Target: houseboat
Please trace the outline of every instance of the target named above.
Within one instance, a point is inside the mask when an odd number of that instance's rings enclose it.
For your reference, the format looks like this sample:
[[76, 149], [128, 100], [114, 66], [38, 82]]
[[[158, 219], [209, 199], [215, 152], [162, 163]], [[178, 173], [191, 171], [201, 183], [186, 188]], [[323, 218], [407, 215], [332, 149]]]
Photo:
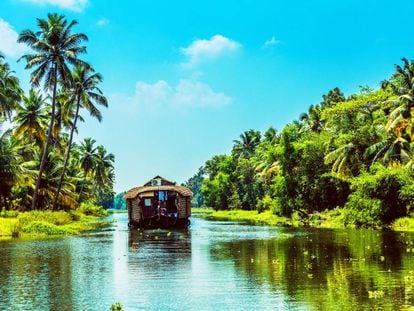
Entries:
[[124, 197], [127, 203], [129, 224], [130, 227], [151, 228], [185, 228], [190, 224], [191, 208], [191, 198], [193, 194], [189, 188], [178, 185], [160, 176], [156, 176], [145, 184], [131, 189], [127, 191]]

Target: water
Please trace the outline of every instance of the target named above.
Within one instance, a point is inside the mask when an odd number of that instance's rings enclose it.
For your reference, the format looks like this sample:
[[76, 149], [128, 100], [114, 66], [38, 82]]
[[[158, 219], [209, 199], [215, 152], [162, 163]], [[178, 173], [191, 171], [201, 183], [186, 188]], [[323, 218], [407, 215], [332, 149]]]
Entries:
[[406, 233], [381, 232], [372, 230], [334, 230], [258, 227], [228, 222], [214, 222], [192, 217], [192, 227], [187, 231], [152, 230], [145, 231], [128, 231], [126, 215], [113, 215], [116, 221], [114, 228], [79, 236], [37, 241], [18, 241], [0, 242], [0, 310], [109, 310], [112, 303], [120, 302], [126, 310], [406, 310], [414, 307], [414, 235]]

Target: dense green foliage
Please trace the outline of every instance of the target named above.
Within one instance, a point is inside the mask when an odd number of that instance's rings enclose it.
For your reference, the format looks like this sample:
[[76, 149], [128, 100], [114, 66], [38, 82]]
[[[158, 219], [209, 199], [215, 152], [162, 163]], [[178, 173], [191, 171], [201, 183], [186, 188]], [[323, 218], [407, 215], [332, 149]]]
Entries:
[[56, 14], [49, 14], [46, 19], [37, 19], [38, 31], [24, 30], [19, 36], [18, 41], [28, 45], [32, 51], [20, 59], [26, 62], [26, 69], [30, 69], [30, 80], [32, 88], [25, 95], [19, 85], [19, 81], [0, 55], [0, 207], [9, 210], [31, 210], [42, 209], [65, 210], [74, 209], [84, 202], [96, 203], [108, 207], [112, 205], [114, 177], [114, 155], [110, 153], [102, 146], [97, 146], [95, 140], [88, 138], [80, 143], [73, 143], [74, 135], [78, 132], [77, 121], [83, 121], [81, 114], [84, 110], [101, 122], [103, 116], [96, 105], [107, 106], [107, 101], [98, 87], [103, 77], [89, 65], [77, 57], [86, 52], [86, 47], [81, 45], [87, 38], [85, 34], [72, 32], [77, 21], [68, 22], [64, 16]]
[[201, 193], [201, 189], [204, 178], [204, 169], [201, 167], [195, 175], [186, 181], [183, 185], [193, 190], [194, 195], [192, 198], [192, 206], [199, 207], [200, 207], [204, 204], [204, 199]]
[[95, 205], [89, 202], [82, 202], [78, 208], [77, 207], [77, 211], [83, 214], [88, 216], [103, 217], [108, 215], [108, 213], [103, 207]]
[[[240, 139], [235, 141], [230, 155], [218, 155], [209, 160], [187, 184], [196, 195], [204, 197], [204, 204], [217, 210], [239, 209], [264, 211], [269, 210], [280, 216], [290, 216], [294, 213], [309, 220], [314, 213], [341, 208], [344, 223], [360, 226], [376, 226], [389, 225], [397, 218], [411, 215], [414, 205], [414, 62], [403, 59], [403, 66], [396, 66], [396, 72], [376, 90], [361, 86], [360, 92], [346, 97], [337, 87], [327, 93], [319, 105], [311, 105], [307, 113], [301, 114], [298, 120], [286, 125], [278, 134], [274, 128], [270, 128], [264, 133], [250, 130], [240, 135]], [[201, 189], [193, 186], [195, 179], [202, 182]]]

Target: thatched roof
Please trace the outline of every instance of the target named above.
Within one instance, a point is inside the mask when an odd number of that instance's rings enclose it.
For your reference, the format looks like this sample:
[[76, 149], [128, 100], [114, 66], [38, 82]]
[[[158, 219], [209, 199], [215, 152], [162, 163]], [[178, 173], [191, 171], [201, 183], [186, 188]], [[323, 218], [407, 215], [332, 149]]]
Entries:
[[[131, 199], [136, 197], [140, 194], [147, 192], [158, 191], [174, 191], [179, 193], [183, 196], [191, 196], [193, 195], [192, 191], [188, 188], [183, 186], [180, 186], [159, 176], [157, 176], [142, 186], [136, 187], [129, 190], [128, 190], [124, 196], [125, 199]], [[153, 179], [157, 179], [158, 178], [162, 180], [162, 185], [155, 186], [151, 186], [151, 182]]]

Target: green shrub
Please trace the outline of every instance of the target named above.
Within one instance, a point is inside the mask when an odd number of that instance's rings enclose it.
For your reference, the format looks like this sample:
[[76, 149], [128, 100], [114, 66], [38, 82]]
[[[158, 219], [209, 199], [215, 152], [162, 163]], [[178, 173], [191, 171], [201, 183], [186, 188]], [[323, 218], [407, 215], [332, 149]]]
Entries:
[[80, 212], [71, 210], [68, 212], [70, 216], [73, 221], [79, 221], [81, 219], [82, 215]]
[[369, 172], [363, 173], [352, 180], [351, 188], [352, 192], [345, 206], [346, 209], [345, 220], [348, 224], [354, 224], [358, 226], [369, 226], [382, 224], [389, 225], [396, 219], [408, 215], [414, 204], [414, 176], [413, 172], [406, 168], [402, 167], [385, 167], [379, 164], [374, 164]]
[[11, 235], [13, 238], [17, 238], [20, 237], [22, 231], [22, 227], [20, 222], [18, 220], [10, 224], [10, 229]]
[[373, 199], [369, 198], [361, 197], [359, 193], [354, 193], [356, 194], [351, 195], [349, 200], [344, 211], [344, 221], [345, 225], [352, 224], [358, 227], [364, 227], [379, 226], [381, 223], [380, 219], [382, 214], [382, 202], [378, 199]]
[[271, 189], [275, 197], [276, 197], [274, 206], [273, 207], [272, 213], [276, 215], [290, 217], [293, 210], [291, 205], [291, 201], [288, 196], [287, 191], [287, 186], [285, 177], [281, 175], [277, 175], [274, 179], [274, 183], [271, 185]]
[[259, 200], [257, 204], [257, 209], [259, 213], [261, 213], [266, 210], [269, 210], [273, 212], [271, 213], [277, 214], [274, 212], [278, 212], [276, 211], [277, 207], [277, 202], [268, 195], [266, 195], [266, 196]]
[[98, 206], [93, 204], [89, 202], [83, 202], [78, 208], [76, 211], [88, 216], [104, 217], [108, 215], [108, 212], [102, 206]]
[[35, 221], [31, 223], [23, 228], [23, 232], [33, 234], [57, 235], [62, 235], [69, 234], [70, 232], [51, 223], [44, 221]]

